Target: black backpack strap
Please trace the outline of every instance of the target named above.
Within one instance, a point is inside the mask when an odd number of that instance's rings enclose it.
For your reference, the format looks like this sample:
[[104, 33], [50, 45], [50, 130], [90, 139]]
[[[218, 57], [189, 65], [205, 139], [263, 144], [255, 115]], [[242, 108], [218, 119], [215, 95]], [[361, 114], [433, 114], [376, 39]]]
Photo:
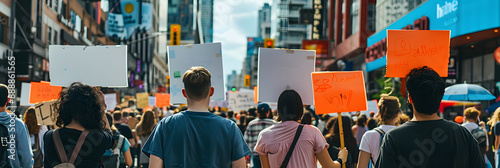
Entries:
[[66, 153], [64, 148], [58, 131], [60, 129], [55, 129], [52, 135], [53, 135], [53, 140], [57, 150], [61, 163], [69, 163], [74, 164], [74, 163], [84, 141], [89, 132], [88, 130], [84, 130], [81, 134], [76, 144], [69, 162], [68, 161]]
[[281, 166], [281, 168], [286, 168], [288, 164], [294, 149], [299, 138], [303, 128], [303, 125], [299, 125], [293, 141], [287, 154]]
[[[380, 134], [380, 143], [379, 148], [381, 147], [383, 136], [385, 135], [385, 131], [384, 131], [381, 129], [377, 127], [377, 128], [372, 129], [376, 131]], [[370, 156], [371, 162], [372, 160], [373, 165], [375, 165], [374, 161], [373, 156]]]

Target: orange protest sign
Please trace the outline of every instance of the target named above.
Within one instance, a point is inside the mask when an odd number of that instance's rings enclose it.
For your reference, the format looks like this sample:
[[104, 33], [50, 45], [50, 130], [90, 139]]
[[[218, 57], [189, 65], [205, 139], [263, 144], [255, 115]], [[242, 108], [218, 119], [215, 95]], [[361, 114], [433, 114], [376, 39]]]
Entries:
[[61, 92], [62, 88], [61, 86], [52, 86], [48, 83], [44, 82], [31, 82], [30, 91], [30, 99], [29, 103], [33, 104], [51, 100], [54, 99], [58, 99], [59, 97], [59, 93]]
[[155, 106], [159, 107], [163, 107], [170, 106], [170, 94], [166, 93], [156, 93], [155, 95], [156, 101]]
[[342, 72], [313, 72], [312, 75], [314, 99], [316, 114], [337, 113], [355, 111], [363, 111], [367, 109], [367, 102], [365, 86], [364, 79], [362, 71], [344, 71]]
[[448, 77], [448, 65], [450, 53], [450, 30], [387, 30], [387, 68], [386, 77], [405, 77], [413, 68], [417, 68], [423, 66], [428, 66], [438, 73], [442, 77]]

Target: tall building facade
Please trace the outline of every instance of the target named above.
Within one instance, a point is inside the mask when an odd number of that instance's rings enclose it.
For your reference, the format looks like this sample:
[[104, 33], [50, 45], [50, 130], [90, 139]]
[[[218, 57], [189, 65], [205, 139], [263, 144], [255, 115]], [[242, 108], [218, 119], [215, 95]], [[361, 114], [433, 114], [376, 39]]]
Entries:
[[205, 43], [212, 43], [213, 41], [213, 12], [214, 0], [199, 0], [199, 11], [200, 15], [199, 16], [201, 21], [197, 23], [202, 23], [198, 27], [202, 28], [197, 32], [201, 32], [200, 37], [200, 42], [201, 40]]
[[258, 21], [257, 36], [263, 38], [270, 38], [271, 32], [271, 6], [268, 4], [270, 3], [265, 3], [263, 7], [258, 11]]
[[168, 27], [167, 28], [170, 33], [170, 24], [177, 24], [181, 25], [181, 43], [194, 43], [195, 36], [196, 12], [196, 8], [195, 4], [196, 0], [168, 0], [167, 13], [168, 13], [167, 20]]
[[275, 45], [277, 48], [300, 49], [301, 45], [303, 39], [311, 39], [311, 25], [299, 24], [299, 8], [312, 8], [312, 0], [274, 0], [271, 12], [271, 38], [275, 38]]
[[169, 0], [167, 9], [168, 11], [167, 21], [168, 27], [167, 27], [170, 32], [170, 24], [181, 24], [181, 44], [206, 43], [211, 43], [213, 40], [213, 0]]
[[428, 0], [377, 0], [376, 7], [376, 31], [379, 31], [383, 29], [392, 23], [396, 21], [411, 11], [419, 6], [423, 3], [427, 1]]

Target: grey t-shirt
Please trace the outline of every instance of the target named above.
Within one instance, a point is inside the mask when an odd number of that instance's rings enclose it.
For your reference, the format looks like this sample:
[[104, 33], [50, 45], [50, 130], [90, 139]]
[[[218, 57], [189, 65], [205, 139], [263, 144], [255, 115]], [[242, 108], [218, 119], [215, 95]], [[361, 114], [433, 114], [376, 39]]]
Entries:
[[[142, 128], [137, 125], [135, 128], [136, 133], [137, 137], [138, 135], [142, 144], [143, 147], [144, 145], [148, 139], [151, 133], [147, 135], [141, 135], [142, 131], [143, 131]], [[142, 152], [140, 152], [140, 162], [141, 164], [145, 163], [149, 163], [149, 158]]]

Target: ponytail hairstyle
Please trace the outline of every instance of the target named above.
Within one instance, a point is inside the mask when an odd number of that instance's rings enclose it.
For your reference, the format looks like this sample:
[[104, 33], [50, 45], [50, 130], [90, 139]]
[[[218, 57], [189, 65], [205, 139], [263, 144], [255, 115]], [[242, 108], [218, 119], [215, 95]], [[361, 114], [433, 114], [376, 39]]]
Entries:
[[379, 119], [379, 124], [384, 125], [386, 125], [397, 117], [398, 117], [401, 112], [400, 107], [401, 105], [398, 98], [393, 96], [383, 96], [379, 101], [378, 105], [380, 110], [379, 109], [379, 113], [377, 116], [378, 121]]

